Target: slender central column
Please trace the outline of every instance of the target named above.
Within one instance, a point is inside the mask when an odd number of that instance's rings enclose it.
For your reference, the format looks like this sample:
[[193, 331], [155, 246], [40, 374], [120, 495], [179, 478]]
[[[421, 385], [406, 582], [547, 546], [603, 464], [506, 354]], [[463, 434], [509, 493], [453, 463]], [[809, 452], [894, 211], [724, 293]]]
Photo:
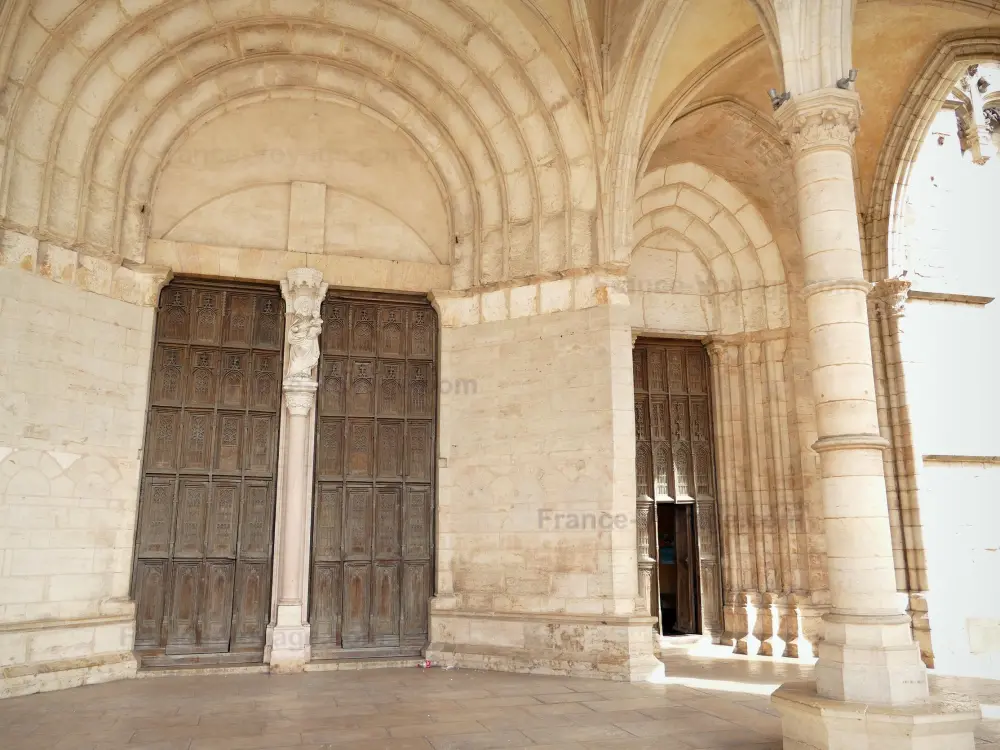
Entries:
[[306, 458], [309, 417], [313, 407], [317, 386], [316, 382], [305, 382], [289, 379], [283, 383], [285, 403], [289, 415], [287, 425], [287, 456], [295, 464], [288, 467], [284, 497], [285, 501], [283, 520], [281, 582], [279, 593], [279, 607], [300, 604], [302, 597], [303, 562], [301, 554], [306, 522], [306, 499], [304, 463]]
[[270, 663], [273, 671], [286, 672], [301, 671], [308, 660], [310, 639], [304, 574], [305, 542], [308, 536], [308, 441], [310, 421], [318, 387], [316, 369], [320, 353], [318, 339], [322, 325], [320, 310], [327, 287], [320, 272], [314, 269], [302, 268], [289, 271], [287, 279], [281, 281], [281, 287], [286, 303], [288, 357], [283, 386], [284, 403], [288, 412], [282, 464], [284, 472], [279, 570], [277, 615], [272, 637]]
[[829, 89], [794, 98], [778, 111], [777, 118], [792, 146], [797, 189], [813, 382], [819, 440], [813, 446], [820, 455], [832, 610], [825, 616], [825, 637], [819, 648], [816, 691], [825, 698], [881, 704], [900, 704], [924, 701], [928, 696], [926, 671], [910, 634], [910, 621], [897, 594], [882, 457], [888, 444], [879, 431], [867, 311], [868, 284], [864, 279], [854, 184], [853, 145], [860, 115], [860, 102], [853, 90]]

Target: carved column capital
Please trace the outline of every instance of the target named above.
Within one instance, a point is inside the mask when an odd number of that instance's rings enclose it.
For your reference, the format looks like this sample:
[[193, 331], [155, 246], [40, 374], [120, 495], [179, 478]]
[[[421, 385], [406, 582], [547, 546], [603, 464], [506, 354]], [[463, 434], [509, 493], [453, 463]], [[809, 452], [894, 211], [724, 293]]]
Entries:
[[316, 383], [315, 369], [320, 355], [318, 339], [322, 326], [320, 311], [328, 286], [323, 280], [321, 271], [309, 268], [297, 268], [289, 271], [286, 279], [282, 279], [280, 283], [282, 294], [286, 302], [286, 340], [288, 344], [288, 360], [285, 373], [285, 388], [287, 393], [292, 383]]
[[291, 416], [307, 416], [312, 410], [315, 400], [315, 395], [318, 387], [315, 382], [306, 381], [300, 378], [294, 378], [283, 381], [283, 390], [286, 408]]
[[814, 149], [842, 148], [852, 150], [857, 135], [862, 108], [859, 96], [854, 91], [839, 89], [824, 89], [807, 94], [794, 96], [776, 112], [775, 117], [786, 141], [790, 145], [795, 156]]
[[911, 283], [900, 278], [887, 278], [873, 284], [868, 298], [875, 304], [881, 307], [889, 317], [899, 317], [904, 315], [906, 303]]
[[122, 266], [132, 271], [139, 286], [139, 297], [141, 305], [155, 307], [159, 301], [160, 291], [172, 280], [173, 272], [171, 267], [123, 262]]

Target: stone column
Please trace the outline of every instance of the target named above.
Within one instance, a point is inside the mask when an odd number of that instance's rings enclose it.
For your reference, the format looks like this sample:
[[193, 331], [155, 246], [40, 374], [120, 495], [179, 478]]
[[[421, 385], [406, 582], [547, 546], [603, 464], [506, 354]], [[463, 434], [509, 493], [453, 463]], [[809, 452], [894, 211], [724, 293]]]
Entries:
[[[652, 582], [653, 573], [656, 566], [656, 558], [652, 555], [651, 544], [656, 543], [652, 530], [652, 515], [655, 511], [655, 502], [647, 496], [637, 498], [636, 505], [636, 524], [639, 598], [641, 614], [659, 618], [659, 605], [652, 600], [653, 589]], [[653, 630], [658, 630], [655, 624]]]
[[924, 662], [930, 668], [934, 667], [927, 597], [928, 583], [919, 502], [919, 451], [915, 446], [907, 394], [903, 350], [905, 310], [911, 282], [898, 278], [886, 278], [874, 284], [869, 296], [876, 342], [879, 347], [885, 378], [884, 388], [883, 419], [892, 441], [891, 452], [887, 454], [884, 465], [895, 481], [888, 481], [890, 514], [897, 578], [897, 589], [908, 594], [912, 629]]
[[282, 386], [284, 403], [288, 412], [282, 460], [285, 476], [281, 506], [282, 510], [277, 612], [273, 633], [270, 663], [272, 671], [285, 672], [301, 671], [311, 655], [306, 590], [305, 541], [308, 537], [309, 521], [309, 479], [307, 475], [310, 415], [314, 407], [318, 387], [316, 369], [320, 354], [318, 338], [322, 325], [320, 310], [327, 288], [320, 272], [314, 269], [300, 268], [289, 271], [287, 278], [281, 281], [281, 290], [286, 303], [286, 319], [287, 365]]
[[[896, 587], [882, 455], [888, 443], [879, 433], [867, 312], [868, 283], [864, 280], [854, 180], [853, 147], [862, 107], [854, 91], [832, 88], [796, 96], [780, 108], [776, 117], [792, 149], [797, 187], [813, 385], [819, 438], [813, 447], [819, 453], [832, 608], [824, 618], [825, 637], [819, 647], [816, 684], [784, 685], [773, 697], [782, 714], [786, 748], [888, 747], [886, 734], [894, 734], [891, 747], [972, 748], [972, 731], [978, 711], [953, 709], [949, 718], [928, 703], [927, 675]], [[895, 742], [902, 731], [891, 726], [928, 712], [936, 714], [932, 726], [918, 720], [909, 745]], [[904, 714], [892, 707], [911, 703]], [[848, 721], [845, 714], [857, 713], [858, 722]], [[942, 744], [927, 744], [930, 736], [937, 736]]]

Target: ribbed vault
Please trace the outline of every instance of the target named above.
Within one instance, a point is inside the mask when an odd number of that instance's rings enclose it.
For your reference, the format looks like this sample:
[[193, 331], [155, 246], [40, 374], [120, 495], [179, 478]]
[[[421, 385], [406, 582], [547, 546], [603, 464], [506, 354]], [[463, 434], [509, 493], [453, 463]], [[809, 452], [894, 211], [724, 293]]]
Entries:
[[4, 157], [3, 216], [7, 224], [103, 257], [142, 261], [149, 202], [154, 201], [158, 169], [187, 131], [215, 113], [279, 91], [307, 97], [334, 97], [367, 108], [407, 134], [427, 158], [450, 208], [455, 286], [462, 287], [590, 263], [596, 258], [592, 229], [596, 208], [596, 173], [586, 117], [535, 38], [501, 0], [422, 0], [413, 3], [372, 0], [167, 0], [91, 0], [81, 3], [41, 0], [31, 5], [9, 50], [8, 116], [1, 121]]
[[682, 163], [654, 170], [644, 177], [637, 192], [633, 229], [635, 241], [630, 277], [636, 296], [640, 296], [646, 309], [646, 328], [658, 328], [664, 312], [702, 309], [705, 328], [689, 332], [730, 334], [783, 328], [789, 326], [786, 278], [779, 250], [763, 217], [744, 193], [720, 176], [695, 163]]

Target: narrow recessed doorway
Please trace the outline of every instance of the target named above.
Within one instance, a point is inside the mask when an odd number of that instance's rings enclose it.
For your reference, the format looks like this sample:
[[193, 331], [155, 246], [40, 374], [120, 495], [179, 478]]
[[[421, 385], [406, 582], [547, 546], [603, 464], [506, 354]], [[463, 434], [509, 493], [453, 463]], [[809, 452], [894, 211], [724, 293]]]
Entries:
[[711, 416], [710, 368], [704, 346], [698, 342], [678, 340], [638, 339], [633, 352], [635, 403], [637, 496], [653, 499], [655, 510], [650, 516], [655, 564], [651, 579], [652, 613], [657, 619], [660, 635], [705, 634], [718, 641], [722, 634], [721, 586], [717, 516], [717, 497]]

